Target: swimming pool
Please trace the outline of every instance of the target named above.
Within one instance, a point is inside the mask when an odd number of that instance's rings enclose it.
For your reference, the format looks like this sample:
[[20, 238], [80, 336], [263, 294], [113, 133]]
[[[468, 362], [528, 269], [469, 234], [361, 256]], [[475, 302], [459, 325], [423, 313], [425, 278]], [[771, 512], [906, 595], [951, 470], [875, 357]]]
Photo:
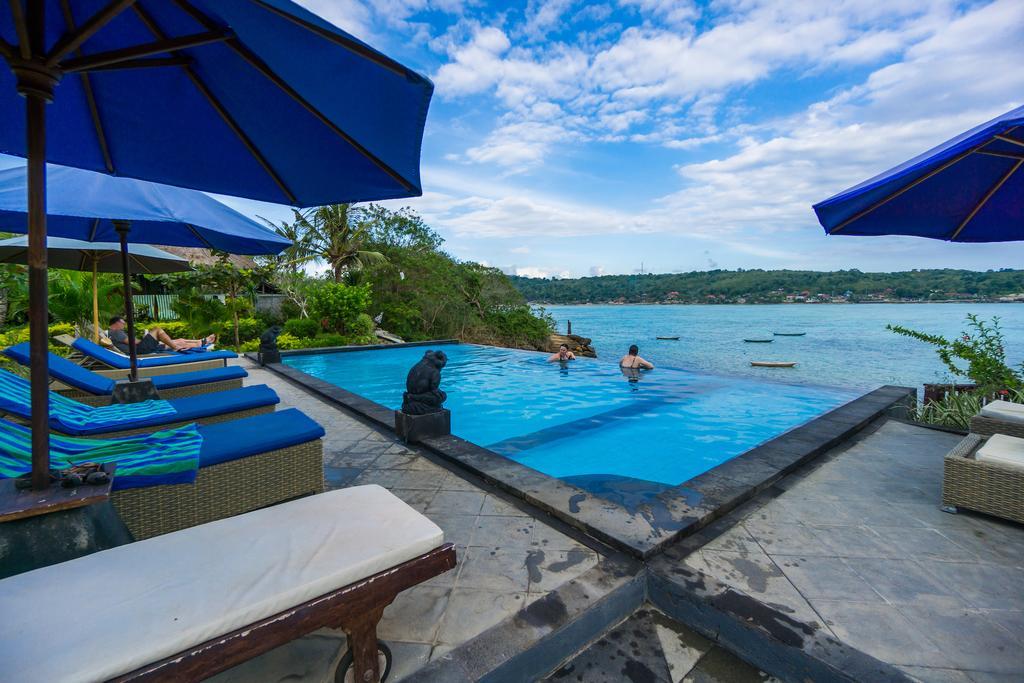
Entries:
[[[703, 374], [663, 367], [631, 378], [608, 360], [581, 359], [563, 366], [546, 362], [546, 354], [472, 345], [440, 345], [450, 360], [443, 372], [442, 387], [447, 393], [454, 434], [545, 474], [583, 486], [609, 479], [626, 479], [675, 486], [856, 397], [854, 393], [838, 389]], [[429, 347], [416, 347], [285, 356], [284, 364], [389, 407], [400, 408], [407, 372]]]

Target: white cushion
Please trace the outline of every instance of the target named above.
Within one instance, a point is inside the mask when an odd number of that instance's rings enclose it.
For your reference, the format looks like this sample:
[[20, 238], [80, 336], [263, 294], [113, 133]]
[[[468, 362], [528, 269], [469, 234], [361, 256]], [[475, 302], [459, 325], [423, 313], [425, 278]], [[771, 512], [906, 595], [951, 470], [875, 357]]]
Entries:
[[1020, 423], [1024, 424], [1024, 404], [999, 400], [988, 403], [981, 409], [980, 414], [985, 417], [1008, 422]]
[[372, 484], [328, 492], [89, 555], [78, 559], [0, 580], [0, 679], [27, 683], [107, 680], [262, 619], [416, 557], [443, 544], [443, 531], [384, 488]]
[[1024, 439], [999, 434], [995, 434], [989, 438], [985, 444], [978, 450], [975, 457], [979, 461], [995, 463], [1017, 467], [1024, 468]]

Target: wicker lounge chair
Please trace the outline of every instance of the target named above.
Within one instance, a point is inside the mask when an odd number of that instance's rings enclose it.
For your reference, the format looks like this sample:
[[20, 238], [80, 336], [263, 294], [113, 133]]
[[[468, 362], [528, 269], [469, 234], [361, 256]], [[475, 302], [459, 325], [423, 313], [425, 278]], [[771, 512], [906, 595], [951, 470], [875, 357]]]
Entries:
[[[165, 374], [212, 369], [226, 366], [227, 360], [237, 358], [235, 352], [224, 350], [219, 350], [201, 353], [163, 353], [138, 356], [138, 377], [149, 377]], [[65, 335], [57, 335], [55, 340], [73, 349], [71, 360], [109, 378], [120, 379], [128, 376], [130, 363], [129, 357], [115, 350], [104, 347], [81, 337], [76, 338]]]
[[970, 425], [970, 431], [975, 434], [983, 435], [1002, 434], [1024, 438], [1024, 404], [998, 400], [986, 404], [978, 414], [971, 418]]
[[[139, 540], [257, 509], [306, 495], [323, 492], [323, 427], [295, 408], [279, 412], [197, 427], [200, 442], [195, 480], [147, 485], [116, 476], [111, 501], [133, 536]], [[150, 436], [158, 442], [166, 432]], [[75, 442], [67, 437], [53, 436], [55, 440], [64, 439]]]
[[[98, 681], [199, 681], [325, 626], [346, 631], [352, 649], [340, 662], [353, 670], [340, 672], [331, 680], [377, 681], [390, 663], [386, 647], [379, 646], [375, 629], [385, 607], [403, 591], [455, 567], [455, 550], [437, 526], [380, 486], [362, 486], [330, 492], [116, 548], [0, 580], [0, 613], [19, 616], [0, 621], [0, 654], [6, 679], [27, 683], [67, 680]], [[66, 607], [69, 596], [94, 596], [83, 614], [76, 615]]]
[[[92, 406], [109, 405], [116, 380], [99, 374], [59, 356], [50, 353], [48, 366], [50, 376], [57, 381], [50, 388], [62, 395]], [[162, 399], [171, 399], [241, 388], [243, 378], [248, 376], [247, 371], [239, 365], [204, 370], [162, 375], [150, 378]], [[7, 348], [3, 353], [24, 366], [30, 366], [28, 342]]]
[[988, 436], [969, 434], [944, 458], [942, 508], [949, 512], [957, 512], [960, 507], [1019, 522], [1024, 524], [1024, 439], [999, 434]]
[[[175, 399], [132, 404], [95, 407], [50, 392], [50, 430], [71, 436], [108, 438], [150, 432], [160, 429], [192, 423], [209, 424], [273, 412], [280, 400], [276, 393], [266, 385], [256, 385], [216, 393]], [[28, 380], [0, 369], [0, 414], [16, 422], [28, 422], [31, 417]]]

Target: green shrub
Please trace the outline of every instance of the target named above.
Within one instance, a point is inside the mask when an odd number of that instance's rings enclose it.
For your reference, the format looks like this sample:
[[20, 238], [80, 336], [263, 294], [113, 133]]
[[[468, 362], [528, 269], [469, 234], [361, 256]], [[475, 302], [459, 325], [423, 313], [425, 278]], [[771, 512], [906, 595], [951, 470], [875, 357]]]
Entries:
[[172, 338], [197, 338], [199, 335], [194, 335], [188, 323], [183, 321], [161, 321], [153, 325], [160, 327]]
[[[69, 335], [74, 336], [76, 332], [75, 327], [72, 323], [67, 323], [62, 322], [58, 323], [55, 323], [48, 326], [48, 334], [51, 339], [59, 335]], [[25, 329], [26, 338], [27, 340], [27, 326]]]
[[[897, 325], [886, 325], [890, 331], [933, 345], [939, 358], [954, 376], [969, 378], [985, 392], [1019, 388], [1024, 384], [1024, 367], [1011, 368], [1006, 363], [1004, 338], [998, 317], [994, 317], [991, 322], [987, 322], [972, 314], [967, 314], [967, 330], [954, 340], [913, 330]], [[962, 367], [958, 362], [964, 362], [968, 366]]]
[[[239, 330], [239, 337], [241, 341], [245, 341], [258, 339], [266, 327], [260, 319], [252, 317], [240, 318], [238, 322]], [[228, 322], [229, 330], [231, 327], [232, 323]]]
[[354, 337], [373, 337], [375, 328], [375, 324], [372, 318], [367, 313], [360, 313], [353, 327], [351, 333]]
[[326, 327], [340, 334], [351, 334], [357, 327], [360, 314], [366, 312], [370, 302], [370, 287], [366, 285], [353, 286], [342, 283], [324, 283], [310, 293], [309, 306], [314, 319], [324, 321]]
[[284, 332], [299, 338], [310, 339], [314, 337], [320, 332], [321, 328], [320, 324], [315, 320], [308, 318], [295, 318], [285, 321], [283, 328]]

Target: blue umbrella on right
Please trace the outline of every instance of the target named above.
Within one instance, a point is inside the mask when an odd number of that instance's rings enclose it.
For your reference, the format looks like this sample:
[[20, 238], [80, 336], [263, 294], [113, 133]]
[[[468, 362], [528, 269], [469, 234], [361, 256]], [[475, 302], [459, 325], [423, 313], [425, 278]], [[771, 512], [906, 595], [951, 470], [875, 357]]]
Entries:
[[960, 242], [999, 242], [1024, 240], [1024, 128], [1024, 110], [1022, 106], [963, 133], [918, 156], [813, 206], [820, 223], [828, 234], [871, 236], [906, 235]]

